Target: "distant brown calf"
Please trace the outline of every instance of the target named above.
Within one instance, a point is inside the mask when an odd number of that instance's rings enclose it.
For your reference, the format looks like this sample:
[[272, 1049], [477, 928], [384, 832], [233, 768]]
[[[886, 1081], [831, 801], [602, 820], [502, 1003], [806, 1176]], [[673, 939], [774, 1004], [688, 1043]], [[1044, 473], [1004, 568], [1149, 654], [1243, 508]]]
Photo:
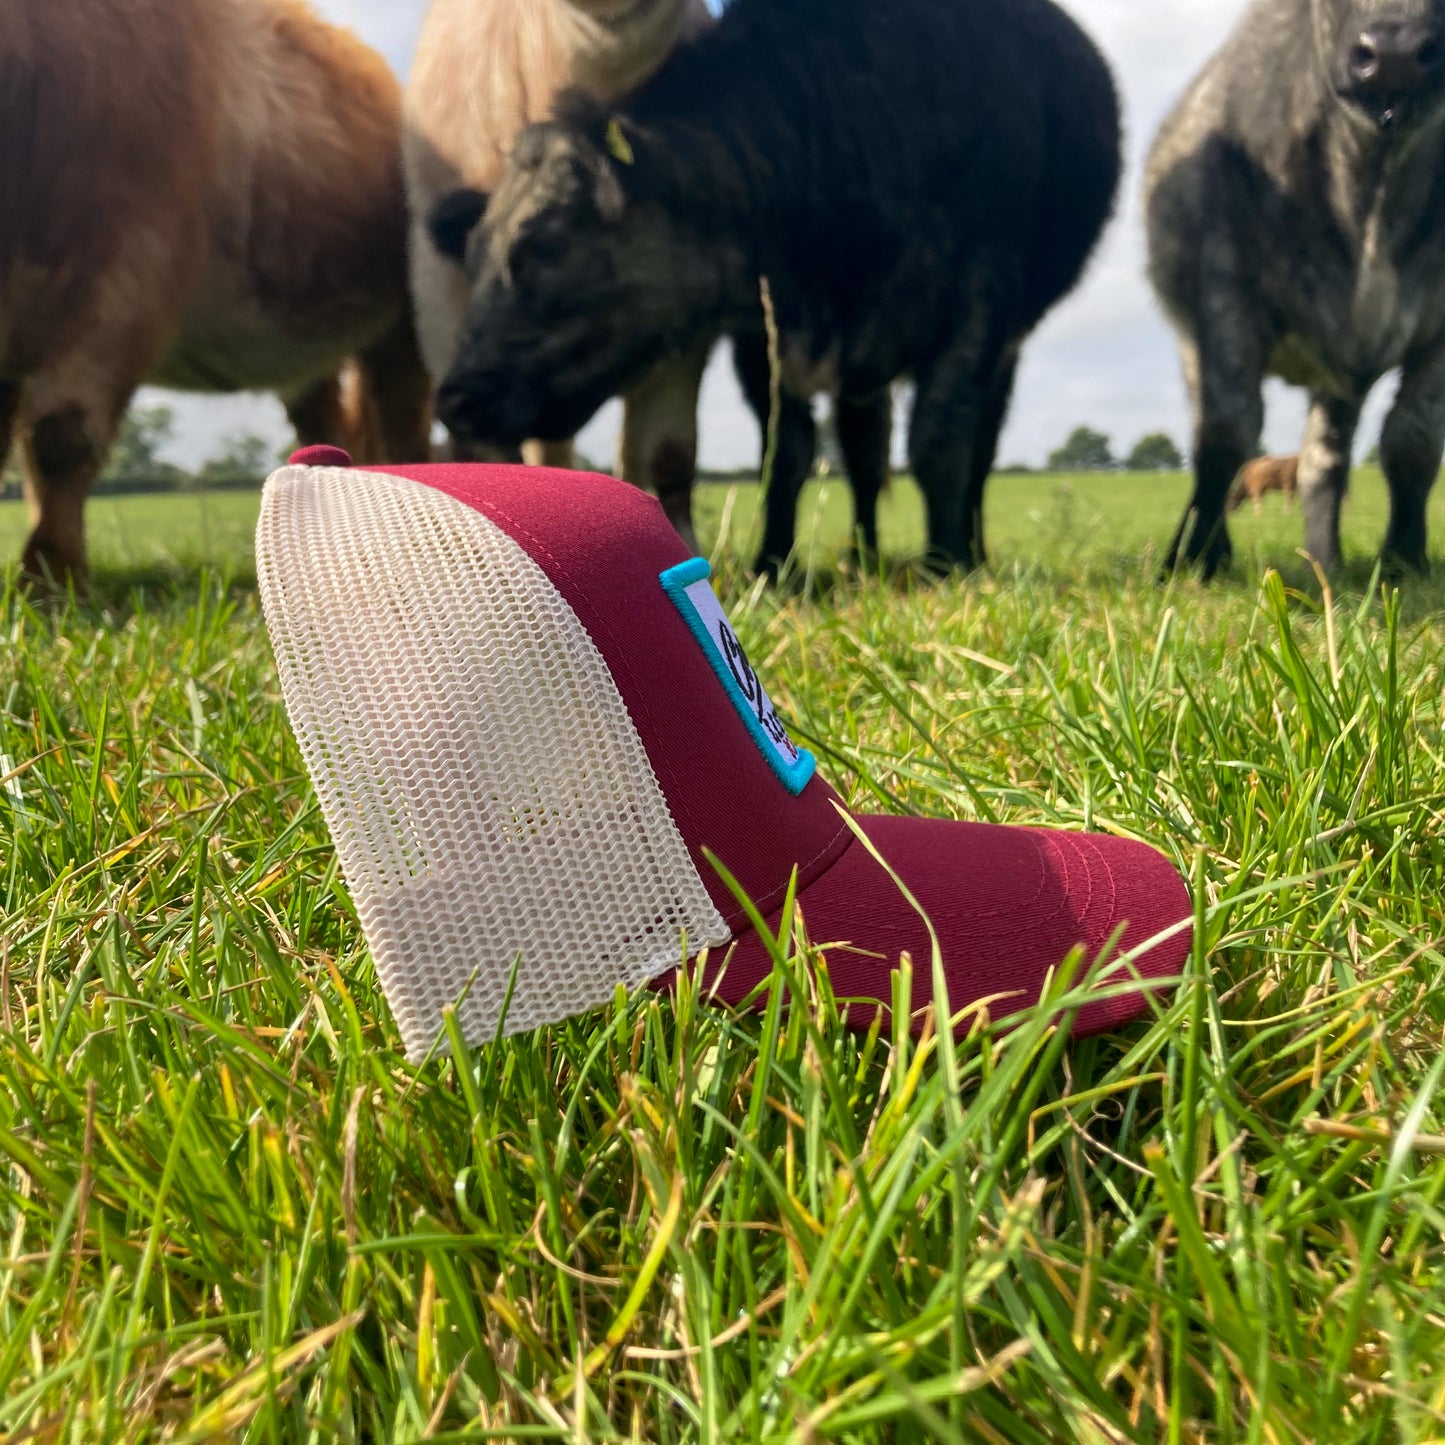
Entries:
[[[85, 573], [83, 506], [135, 389], [144, 381], [202, 391], [273, 390], [280, 395], [303, 442], [357, 443], [358, 432], [393, 460], [422, 459], [427, 447], [429, 395], [407, 303], [406, 216], [401, 172], [399, 86], [379, 55], [289, 0], [67, 0], [61, 3], [0, 4], [0, 461], [18, 438], [33, 526], [22, 560], [28, 574], [60, 579]], [[350, 357], [356, 358], [359, 415], [348, 418], [337, 373]]]
[[1255, 511], [1261, 510], [1263, 495], [1278, 490], [1289, 502], [1297, 497], [1299, 456], [1284, 457], [1261, 457], [1248, 462], [1239, 472], [1229, 495], [1228, 505], [1231, 512], [1239, 509], [1247, 498], [1252, 500]]

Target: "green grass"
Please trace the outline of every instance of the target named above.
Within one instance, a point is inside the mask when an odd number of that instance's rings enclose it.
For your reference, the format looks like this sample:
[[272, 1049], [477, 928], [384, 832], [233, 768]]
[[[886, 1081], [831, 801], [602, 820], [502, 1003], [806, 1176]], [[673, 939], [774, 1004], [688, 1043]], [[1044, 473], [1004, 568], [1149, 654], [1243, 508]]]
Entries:
[[[1080, 572], [1143, 575], [1154, 565], [1177, 525], [1188, 491], [1186, 478], [1177, 474], [1033, 475], [994, 477], [987, 495], [987, 534], [994, 562], [1005, 567], [1020, 563]], [[88, 509], [91, 550], [103, 593], [179, 575], [192, 581], [201, 569], [220, 569], [244, 578], [252, 575], [250, 556], [259, 493], [189, 493], [93, 498]], [[1248, 505], [1233, 517], [1232, 526], [1241, 574], [1252, 578], [1302, 544], [1300, 513], [1271, 496], [1258, 516]], [[845, 483], [835, 479], [811, 483], [800, 511], [799, 538], [801, 563], [831, 567], [851, 534], [851, 499]], [[746, 557], [755, 546], [758, 488], [714, 483], [698, 489], [698, 527], [706, 544]], [[1344, 514], [1344, 543], [1354, 579], [1363, 585], [1385, 529], [1387, 498], [1379, 471], [1364, 467], [1357, 472]], [[882, 545], [886, 555], [913, 555], [923, 536], [923, 502], [910, 479], [894, 481], [881, 506]], [[22, 502], [0, 502], [0, 559], [18, 553], [28, 525]], [[1437, 549], [1445, 535], [1445, 488], [1436, 488], [1430, 513]]]
[[[839, 788], [858, 806], [1109, 830], [1155, 841], [1194, 879], [1201, 927], [1186, 986], [1122, 1035], [1071, 1045], [1039, 1024], [950, 1046], [843, 1034], [824, 991], [811, 1009], [732, 1019], [692, 997], [623, 999], [605, 1013], [417, 1069], [406, 1065], [281, 707], [248, 571], [249, 498], [134, 499], [92, 509], [100, 602], [39, 615], [5, 589], [0, 617], [0, 1434], [11, 1440], [669, 1440], [1423, 1442], [1445, 1438], [1445, 1051], [1445, 591], [1437, 581], [1376, 595], [1365, 561], [1383, 526], [1379, 486], [1364, 478], [1348, 512], [1351, 565], [1329, 599], [1297, 557], [1298, 515], [1241, 515], [1237, 575], [1213, 589], [1151, 580], [1181, 499], [1175, 480], [998, 478], [991, 495], [992, 574], [936, 585], [832, 578], [848, 515], [836, 484], [821, 507], [816, 588], [788, 598], [749, 585], [738, 568], [754, 496], [710, 488], [705, 535], [714, 542], [727, 510], [721, 582], [749, 652]], [[902, 486], [888, 502], [888, 549], [917, 550], [916, 497]], [[13, 554], [19, 519], [0, 511], [0, 548]]]

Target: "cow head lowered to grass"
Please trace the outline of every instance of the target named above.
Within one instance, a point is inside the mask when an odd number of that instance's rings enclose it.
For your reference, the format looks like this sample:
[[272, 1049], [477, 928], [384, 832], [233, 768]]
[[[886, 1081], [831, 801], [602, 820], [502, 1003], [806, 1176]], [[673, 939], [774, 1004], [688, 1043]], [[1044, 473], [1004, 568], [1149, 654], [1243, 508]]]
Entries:
[[[455, 361], [438, 392], [438, 412], [449, 429], [465, 438], [510, 445], [531, 437], [550, 440], [572, 436], [607, 401], [670, 354], [735, 321], [746, 322], [755, 303], [739, 255], [691, 230], [666, 209], [632, 193], [637, 166], [609, 150], [609, 122], [582, 124], [551, 122], [531, 126], [519, 136], [508, 173], [493, 198], [468, 190], [443, 197], [431, 214], [431, 235], [440, 251], [466, 261], [473, 293]], [[623, 148], [614, 129], [611, 145]]]

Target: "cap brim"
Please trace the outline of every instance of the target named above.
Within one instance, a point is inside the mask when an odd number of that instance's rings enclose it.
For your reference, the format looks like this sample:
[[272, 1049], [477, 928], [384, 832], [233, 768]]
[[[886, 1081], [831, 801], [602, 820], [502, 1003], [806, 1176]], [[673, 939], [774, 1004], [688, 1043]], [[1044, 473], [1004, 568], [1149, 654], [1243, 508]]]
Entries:
[[[1091, 966], [1119, 933], [1107, 967], [1093, 976], [1097, 998], [1080, 1007], [1071, 1031], [1080, 1036], [1116, 1028], [1147, 1011], [1148, 995], [1179, 975], [1191, 948], [1192, 927], [1176, 928], [1192, 916], [1191, 896], [1173, 864], [1151, 846], [1111, 836], [907, 817], [873, 816], [857, 820], [870, 842], [920, 905], [937, 932], [952, 1014], [987, 1000], [990, 1018], [1000, 1020], [1036, 1005], [1047, 982], [1076, 947]], [[829, 868], [801, 891], [797, 903], [810, 941], [824, 949], [833, 992], [838, 999], [865, 1001], [850, 1007], [847, 1021], [856, 1028], [869, 1025], [891, 994], [890, 976], [905, 950], [913, 960], [912, 1007], [915, 1027], [934, 998], [929, 929], [894, 879], [857, 840]], [[742, 1004], [773, 971], [766, 948], [754, 932], [741, 932], [729, 957], [710, 960], [703, 979], [719, 1000]], [[1128, 958], [1173, 927], [1177, 931]], [[766, 921], [777, 932], [779, 911]], [[958, 1022], [965, 1032], [972, 1016]]]

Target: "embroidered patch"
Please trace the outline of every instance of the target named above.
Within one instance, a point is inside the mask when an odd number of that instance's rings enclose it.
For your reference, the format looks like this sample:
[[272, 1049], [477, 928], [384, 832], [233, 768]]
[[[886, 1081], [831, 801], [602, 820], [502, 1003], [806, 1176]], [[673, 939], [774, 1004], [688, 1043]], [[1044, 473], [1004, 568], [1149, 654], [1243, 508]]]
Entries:
[[799, 795], [816, 772], [815, 756], [794, 744], [744, 651], [710, 583], [711, 565], [704, 558], [696, 558], [661, 573], [660, 582], [704, 650], [713, 668], [771, 768], [792, 794]]

